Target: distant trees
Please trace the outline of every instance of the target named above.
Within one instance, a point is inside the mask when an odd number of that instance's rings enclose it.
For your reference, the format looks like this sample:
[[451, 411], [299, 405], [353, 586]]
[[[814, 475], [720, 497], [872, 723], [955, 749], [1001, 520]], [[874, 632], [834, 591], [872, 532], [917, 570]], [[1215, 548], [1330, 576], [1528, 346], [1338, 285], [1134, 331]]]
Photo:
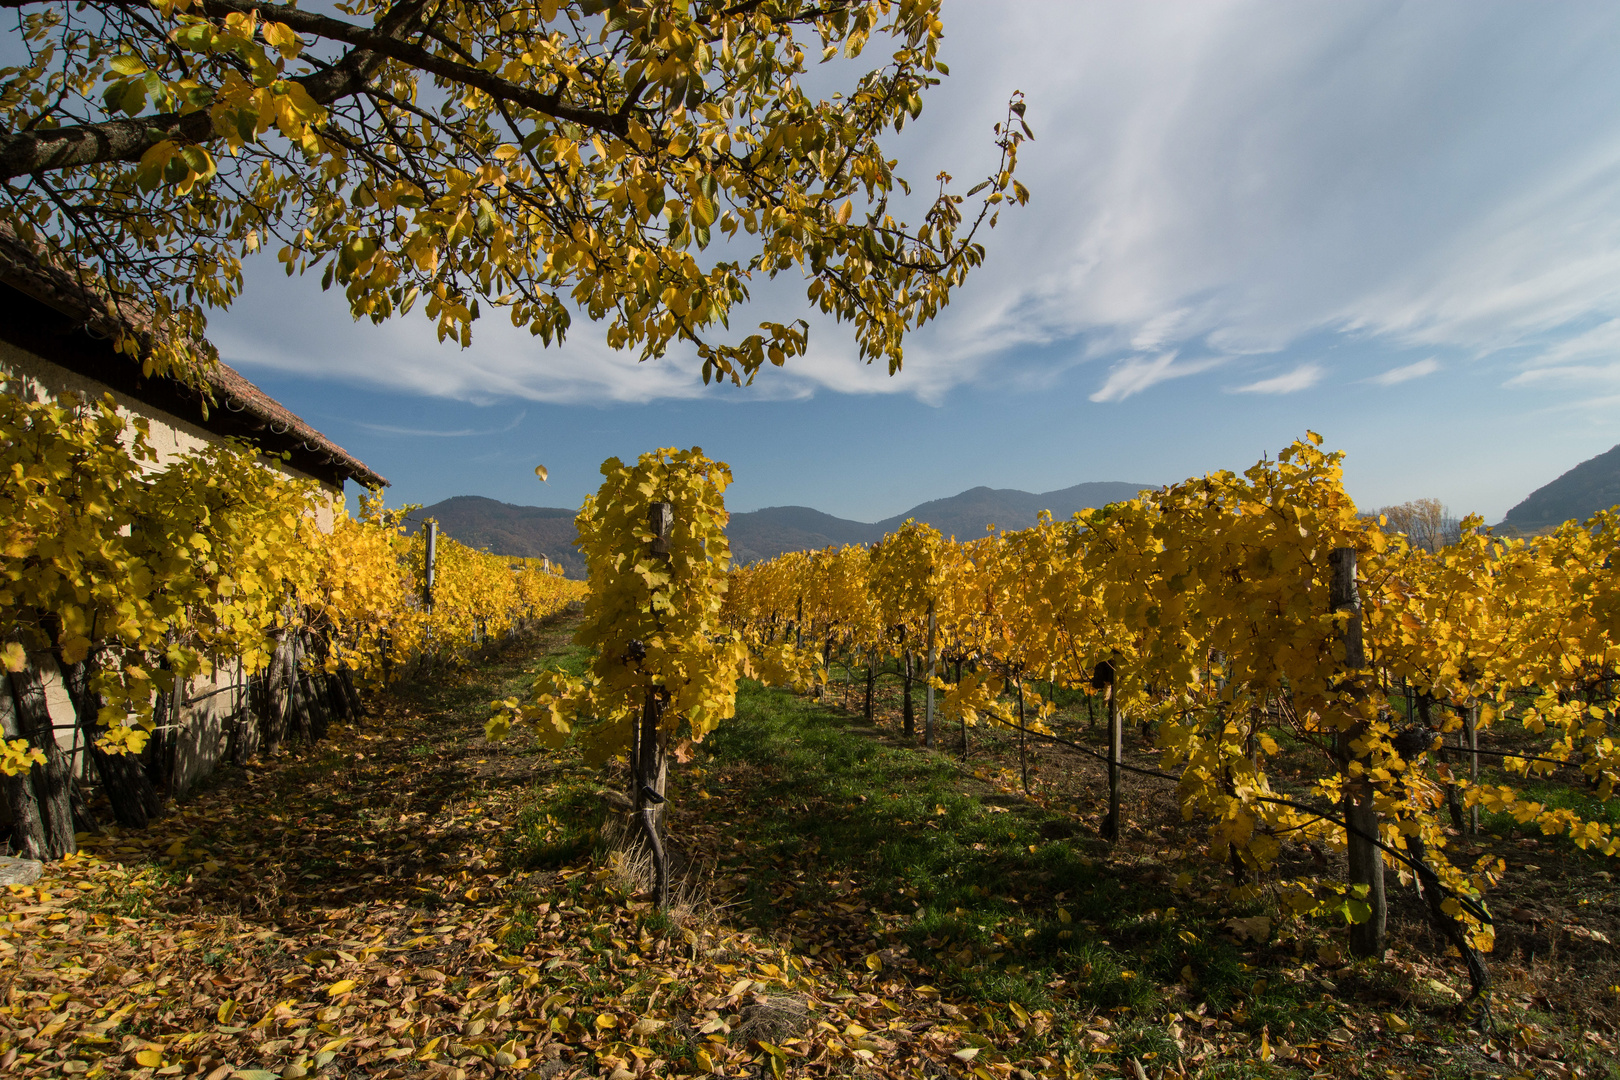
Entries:
[[1404, 534], [1413, 546], [1433, 552], [1460, 539], [1460, 521], [1438, 499], [1424, 498], [1380, 508], [1376, 514], [1385, 518], [1387, 532]]

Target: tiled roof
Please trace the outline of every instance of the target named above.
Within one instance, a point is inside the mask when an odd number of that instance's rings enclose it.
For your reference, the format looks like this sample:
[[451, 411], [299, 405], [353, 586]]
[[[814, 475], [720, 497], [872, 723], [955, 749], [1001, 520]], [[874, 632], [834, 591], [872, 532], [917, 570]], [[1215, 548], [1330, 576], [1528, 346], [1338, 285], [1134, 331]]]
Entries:
[[[91, 335], [110, 339], [126, 328], [141, 334], [149, 334], [145, 313], [130, 304], [117, 312], [92, 285], [65, 270], [46, 264], [11, 234], [0, 230], [0, 282], [69, 317]], [[199, 374], [200, 387], [192, 387], [208, 399], [205, 411], [219, 410], [252, 418], [251, 428], [266, 428], [275, 435], [300, 444], [305, 451], [323, 458], [338, 472], [367, 487], [387, 486], [388, 481], [264, 392], [231, 367], [221, 362]], [[139, 361], [119, 356], [138, 373]], [[180, 388], [180, 379], [163, 380]]]

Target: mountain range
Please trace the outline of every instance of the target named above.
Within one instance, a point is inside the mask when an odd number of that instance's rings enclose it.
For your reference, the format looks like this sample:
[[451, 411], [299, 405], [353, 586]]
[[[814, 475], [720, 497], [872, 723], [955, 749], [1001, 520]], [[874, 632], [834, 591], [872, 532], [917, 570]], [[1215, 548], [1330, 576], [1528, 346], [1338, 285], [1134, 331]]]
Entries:
[[[784, 506], [731, 514], [728, 530], [734, 559], [740, 563], [771, 558], [785, 552], [873, 542], [911, 518], [964, 540], [981, 536], [991, 524], [1009, 531], [1032, 526], [1043, 508], [1062, 519], [1083, 508], [1097, 507], [1132, 497], [1149, 485], [1118, 482], [1093, 482], [1039, 494], [979, 486], [947, 498], [927, 502], [872, 524], [841, 518], [808, 507]], [[573, 509], [513, 505], [478, 496], [457, 496], [414, 512], [407, 521], [413, 532], [428, 516], [437, 519], [446, 534], [467, 545], [505, 556], [546, 557], [561, 565], [569, 577], [585, 577], [584, 561], [573, 545], [576, 535]], [[1570, 519], [1584, 520], [1599, 510], [1620, 504], [1620, 445], [1579, 464], [1539, 489], [1508, 511], [1499, 529], [1505, 533], [1534, 535]]]
[[[973, 488], [952, 497], [925, 502], [893, 517], [870, 523], [840, 518], [808, 507], [786, 506], [732, 514], [727, 530], [736, 562], [771, 558], [784, 552], [874, 542], [909, 519], [930, 524], [945, 534], [968, 540], [983, 535], [991, 524], [1010, 531], [1034, 525], [1041, 510], [1048, 510], [1061, 519], [1079, 510], [1131, 498], [1148, 485], [1119, 482], [1093, 482], [1039, 494], [1012, 489]], [[427, 517], [437, 519], [445, 534], [469, 546], [513, 557], [548, 557], [572, 577], [585, 576], [584, 560], [573, 546], [575, 510], [513, 505], [478, 496], [456, 496], [416, 511], [406, 520], [413, 533]]]
[[1535, 491], [1507, 512], [1500, 527], [1501, 531], [1522, 534], [1535, 534], [1547, 531], [1569, 519], [1585, 520], [1598, 511], [1620, 504], [1620, 444], [1581, 463]]

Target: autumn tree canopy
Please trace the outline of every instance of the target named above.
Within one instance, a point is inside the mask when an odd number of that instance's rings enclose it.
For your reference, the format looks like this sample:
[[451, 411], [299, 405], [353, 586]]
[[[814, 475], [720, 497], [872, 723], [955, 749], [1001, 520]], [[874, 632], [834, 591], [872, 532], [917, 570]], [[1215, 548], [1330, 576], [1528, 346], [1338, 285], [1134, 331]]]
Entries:
[[[984, 254], [976, 231], [993, 224], [1000, 204], [1028, 199], [1012, 175], [1027, 128], [1017, 94], [992, 134], [1001, 152], [996, 171], [961, 195], [943, 173], [906, 223], [899, 204], [911, 191], [879, 141], [920, 113], [923, 93], [947, 71], [938, 58], [941, 0], [342, 0], [327, 13], [263, 0], [0, 0], [19, 20], [22, 64], [0, 71], [0, 230], [143, 316], [123, 346], [157, 369], [184, 368], [186, 352], [163, 343], [200, 339], [207, 308], [227, 306], [242, 290], [242, 256], [272, 247], [288, 272], [320, 272], [323, 287], [342, 286], [354, 315], [380, 321], [420, 304], [442, 337], [470, 343], [473, 321], [494, 306], [548, 344], [561, 340], [576, 309], [605, 322], [608, 343], [655, 358], [680, 341], [695, 345], [706, 375], [741, 381], [806, 349], [806, 323], [761, 322], [756, 333], [731, 333], [728, 316], [760, 278], [798, 271], [819, 309], [853, 325], [863, 359], [901, 366], [903, 333], [933, 316]], [[805, 89], [807, 71], [825, 61], [844, 89], [821, 96]]]

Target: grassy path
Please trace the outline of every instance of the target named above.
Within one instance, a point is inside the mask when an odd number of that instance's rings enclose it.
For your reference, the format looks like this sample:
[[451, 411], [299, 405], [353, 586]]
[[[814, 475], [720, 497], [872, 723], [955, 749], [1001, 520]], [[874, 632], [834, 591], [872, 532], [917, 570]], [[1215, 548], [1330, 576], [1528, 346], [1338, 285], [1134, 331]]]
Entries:
[[[476, 670], [397, 690], [374, 703], [375, 718], [247, 769], [227, 770], [143, 834], [87, 836], [84, 856], [50, 867], [42, 884], [0, 898], [0, 1067], [12, 1076], [391, 1077], [893, 1076], [912, 1077], [1507, 1075], [1550, 1067], [1524, 1026], [1484, 1042], [1458, 1025], [1446, 971], [1401, 961], [1331, 969], [1317, 962], [1323, 930], [1239, 922], [1196, 891], [1196, 874], [1175, 887], [1186, 842], [1145, 808], [1134, 842], [1107, 852], [1063, 798], [1032, 802], [1007, 788], [993, 741], [973, 767], [907, 747], [839, 712], [781, 692], [744, 687], [737, 716], [672, 773], [670, 829], [688, 870], [682, 902], [669, 913], [651, 911], [633, 865], [612, 848], [614, 813], [597, 794], [623, 778], [574, 759], [541, 757], [520, 736], [492, 747], [481, 735], [488, 700], [514, 693], [538, 658], [576, 664], [563, 627]], [[1597, 1077], [1615, 1047], [1597, 1033], [1582, 1058], [1559, 1042], [1557, 1056]]]

